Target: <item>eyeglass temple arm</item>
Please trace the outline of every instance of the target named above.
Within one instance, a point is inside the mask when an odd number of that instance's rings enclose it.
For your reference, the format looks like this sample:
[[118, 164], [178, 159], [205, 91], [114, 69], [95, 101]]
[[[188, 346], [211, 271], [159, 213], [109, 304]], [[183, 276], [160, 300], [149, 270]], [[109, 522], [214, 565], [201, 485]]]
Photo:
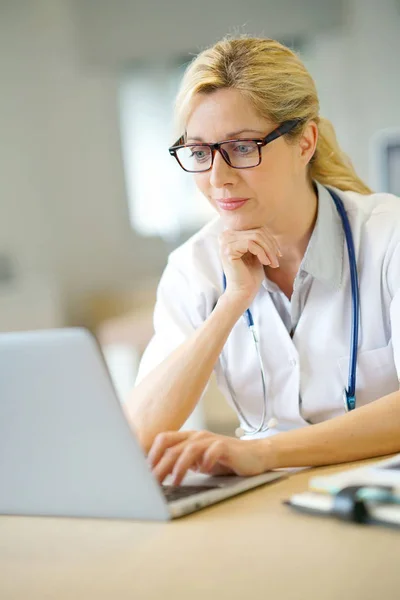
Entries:
[[287, 133], [292, 130], [295, 126], [301, 122], [301, 119], [293, 119], [285, 122], [271, 133], [267, 135], [264, 139], [268, 144], [273, 141], [277, 138]]
[[174, 149], [178, 146], [184, 145], [185, 142], [184, 135], [182, 135], [169, 149], [170, 154], [172, 154], [174, 153]]

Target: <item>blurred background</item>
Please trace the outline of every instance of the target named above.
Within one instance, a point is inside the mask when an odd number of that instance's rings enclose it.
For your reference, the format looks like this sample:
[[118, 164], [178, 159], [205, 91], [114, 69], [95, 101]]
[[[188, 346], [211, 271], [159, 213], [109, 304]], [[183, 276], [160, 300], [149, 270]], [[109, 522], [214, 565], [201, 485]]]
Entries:
[[[247, 33], [275, 38], [297, 50], [314, 77], [320, 94], [321, 114], [332, 121], [343, 149], [350, 155], [359, 174], [374, 189], [400, 193], [400, 0], [201, 0], [136, 1], [130, 0], [0, 0], [0, 331], [4, 331], [84, 325], [98, 336], [121, 401], [134, 383], [139, 358], [152, 334], [152, 315], [157, 283], [170, 252], [210, 219], [210, 210], [193, 188], [191, 180], [181, 173], [166, 149], [175, 141], [172, 125], [173, 100], [186, 63], [197, 53], [228, 33]], [[228, 433], [234, 430], [236, 420], [213, 384], [188, 425]]]

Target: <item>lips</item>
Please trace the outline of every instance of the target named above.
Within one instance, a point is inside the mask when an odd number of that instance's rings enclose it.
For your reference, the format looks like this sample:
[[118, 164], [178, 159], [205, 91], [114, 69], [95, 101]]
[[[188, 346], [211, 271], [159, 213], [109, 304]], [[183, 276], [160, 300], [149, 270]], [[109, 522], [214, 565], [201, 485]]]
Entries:
[[248, 200], [248, 198], [227, 198], [225, 199], [220, 199], [216, 201], [219, 207], [223, 210], [227, 210], [229, 211], [236, 210], [244, 206]]

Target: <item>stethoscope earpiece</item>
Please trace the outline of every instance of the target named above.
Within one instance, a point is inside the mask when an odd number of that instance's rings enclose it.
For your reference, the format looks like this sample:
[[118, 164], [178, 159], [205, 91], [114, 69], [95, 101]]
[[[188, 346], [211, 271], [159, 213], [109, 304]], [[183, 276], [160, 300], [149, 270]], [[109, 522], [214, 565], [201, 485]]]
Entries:
[[[266, 428], [263, 428], [263, 432], [267, 431], [267, 430], [276, 428], [278, 424], [278, 420], [276, 418], [272, 417], [268, 422]], [[254, 432], [249, 432], [245, 430], [241, 427], [238, 427], [235, 431], [235, 435], [237, 438], [241, 438], [243, 436], [247, 434], [251, 434]]]

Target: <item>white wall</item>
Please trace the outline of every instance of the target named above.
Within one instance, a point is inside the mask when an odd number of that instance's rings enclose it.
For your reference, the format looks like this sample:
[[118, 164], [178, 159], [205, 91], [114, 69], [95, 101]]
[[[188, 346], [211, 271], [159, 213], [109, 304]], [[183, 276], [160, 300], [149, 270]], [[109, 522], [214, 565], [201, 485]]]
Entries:
[[321, 114], [331, 119], [335, 126], [341, 144], [351, 157], [359, 175], [374, 186], [370, 157], [370, 142], [375, 133], [381, 129], [400, 126], [400, 2], [396, 0], [350, 0], [348, 4], [344, 27], [341, 31], [329, 32], [316, 36], [308, 45], [304, 52], [303, 58], [315, 79], [319, 91], [321, 106]]
[[341, 27], [343, 20], [343, 10], [346, 0], [170, 0], [149, 0], [142, 2], [131, 0], [72, 0], [76, 11], [79, 49], [88, 63], [102, 65], [118, 65], [125, 61], [147, 58], [163, 59], [173, 55], [185, 54], [189, 51], [195, 52], [215, 42], [228, 33], [245, 32], [288, 40], [311, 35], [321, 31]]
[[[162, 23], [163, 60], [173, 51], [183, 51], [190, 40], [185, 22], [180, 19], [177, 2], [163, 3], [163, 19], [150, 3], [140, 3], [139, 22], [130, 21], [139, 3], [84, 0], [77, 2], [69, 0], [0, 0], [0, 251], [12, 252], [21, 275], [41, 273], [59, 285], [72, 321], [80, 321], [84, 312], [82, 300], [90, 290], [138, 284], [143, 273], [159, 273], [165, 261], [166, 247], [160, 240], [141, 240], [130, 231], [120, 150], [117, 95], [120, 62], [144, 53], [143, 36], [151, 40]], [[320, 11], [311, 24], [313, 28], [322, 23], [323, 9], [336, 29], [317, 34], [305, 49], [304, 57], [316, 79], [321, 97], [322, 112], [333, 120], [345, 149], [349, 151], [360, 174], [368, 178], [368, 142], [375, 129], [399, 123], [399, 105], [400, 89], [398, 59], [400, 55], [400, 24], [399, 3], [394, 0], [348, 0], [346, 13], [336, 10], [343, 3], [307, 1], [306, 5]], [[266, 16], [257, 33], [276, 36], [285, 12], [289, 15], [289, 0], [265, 3], [255, 0], [248, 8], [250, 22], [261, 22], [262, 6]], [[208, 23], [216, 19], [218, 28], [222, 27], [225, 15], [230, 28], [241, 23], [233, 22], [229, 12], [216, 13], [218, 2], [203, 20], [204, 44], [210, 42], [206, 37], [217, 32]], [[300, 0], [293, 0], [292, 29], [280, 33], [295, 37], [296, 17], [300, 33], [306, 30], [307, 15], [299, 10]], [[187, 31], [177, 49], [176, 24]], [[233, 3], [235, 18], [242, 19], [243, 3]], [[119, 25], [108, 33], [106, 23], [114, 24], [116, 14]], [[129, 35], [131, 26], [137, 30], [138, 22], [142, 36]], [[202, 39], [201, 28], [197, 27], [198, 39]]]
[[[158, 272], [164, 263], [165, 246], [156, 240], [138, 240], [131, 231], [129, 224], [120, 151], [117, 99], [118, 73], [104, 70], [92, 72], [82, 65], [77, 52], [73, 14], [69, 3], [61, 0], [36, 0], [29, 2], [11, 1], [0, 3], [0, 252], [10, 252], [17, 263], [18, 274], [23, 278], [29, 273], [50, 277], [60, 288], [72, 321], [79, 321], [84, 310], [81, 300], [92, 290], [133, 284], [148, 269]], [[144, 252], [147, 257], [148, 268], [142, 259]]]

